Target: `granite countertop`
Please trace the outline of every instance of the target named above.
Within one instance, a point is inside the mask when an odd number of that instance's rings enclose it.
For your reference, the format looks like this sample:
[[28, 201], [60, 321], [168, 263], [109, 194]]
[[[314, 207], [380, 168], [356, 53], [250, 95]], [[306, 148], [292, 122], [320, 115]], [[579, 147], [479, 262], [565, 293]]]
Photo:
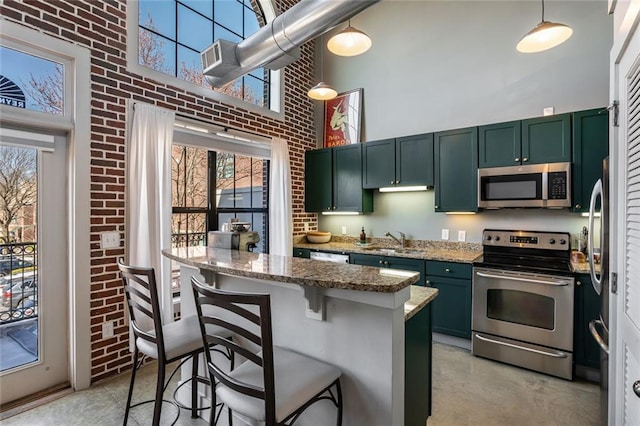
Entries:
[[[339, 252], [389, 256], [430, 260], [455, 262], [466, 263], [471, 263], [483, 253], [481, 248], [476, 249], [475, 246], [460, 248], [455, 243], [448, 246], [442, 245], [431, 247], [410, 247], [403, 249], [391, 246], [385, 247], [377, 245], [366, 247], [358, 246], [357, 244], [348, 242], [333, 242], [318, 244], [312, 244], [304, 240], [294, 243], [294, 248], [301, 248], [325, 251], [335, 251]], [[395, 252], [389, 252], [388, 249], [395, 250], [400, 250]]]
[[[588, 262], [571, 262], [572, 266], [576, 274], [589, 274], [590, 272], [590, 267]], [[596, 273], [600, 274], [600, 264], [596, 264], [594, 265]]]
[[361, 291], [389, 293], [396, 292], [418, 281], [420, 275], [416, 272], [347, 264], [340, 264], [300, 258], [213, 248], [200, 246], [195, 247], [168, 249], [162, 251], [165, 256], [181, 263], [206, 270], [237, 276], [292, 284], [326, 288], [346, 289]]
[[415, 285], [411, 285], [410, 290], [411, 291], [410, 298], [404, 305], [405, 317], [405, 322], [411, 318], [429, 303], [435, 299], [438, 293], [438, 289], [430, 287], [424, 287]]

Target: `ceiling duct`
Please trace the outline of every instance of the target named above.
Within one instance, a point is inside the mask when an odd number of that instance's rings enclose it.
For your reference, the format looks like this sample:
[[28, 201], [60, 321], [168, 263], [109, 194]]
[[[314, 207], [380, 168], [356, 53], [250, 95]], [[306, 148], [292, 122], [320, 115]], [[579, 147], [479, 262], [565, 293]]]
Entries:
[[257, 68], [279, 69], [297, 60], [300, 56], [299, 49], [301, 45], [324, 33], [340, 23], [346, 21], [380, 0], [302, 0], [238, 44], [220, 39], [201, 53], [203, 72], [207, 81], [215, 87], [220, 87]]

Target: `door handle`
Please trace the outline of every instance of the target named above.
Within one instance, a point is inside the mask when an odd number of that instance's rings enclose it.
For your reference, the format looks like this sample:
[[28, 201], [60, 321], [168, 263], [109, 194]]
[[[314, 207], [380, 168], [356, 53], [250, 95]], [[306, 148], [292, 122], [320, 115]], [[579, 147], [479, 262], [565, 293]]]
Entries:
[[536, 349], [530, 348], [525, 347], [509, 343], [487, 338], [476, 333], [475, 337], [483, 341], [500, 345], [522, 350], [534, 353], [551, 357], [556, 358], [567, 358], [567, 354], [563, 352], [549, 352]]
[[639, 397], [640, 397], [640, 380], [639, 380], [633, 383], [633, 390], [636, 396]]
[[594, 320], [590, 321], [589, 326], [590, 332], [602, 350], [607, 354], [609, 354], [609, 347], [602, 337], [597, 331], [596, 326], [597, 325], [604, 327], [604, 325], [601, 320]]
[[497, 275], [480, 272], [476, 272], [477, 275], [482, 277], [499, 279], [503, 279], [516, 281], [536, 283], [557, 286], [565, 286], [569, 285], [565, 282], [559, 281], [538, 280], [534, 279], [517, 277], [505, 275]]
[[[587, 254], [590, 268], [590, 273], [592, 284], [597, 295], [601, 295], [602, 287], [602, 282], [604, 278], [601, 273], [599, 279], [596, 275], [594, 261], [594, 225], [595, 207], [598, 196], [602, 197], [603, 191], [602, 184], [602, 180], [598, 180], [594, 186], [591, 194], [588, 221], [588, 256]], [[603, 245], [604, 227], [604, 221], [606, 220], [601, 214], [601, 235], [600, 244]]]

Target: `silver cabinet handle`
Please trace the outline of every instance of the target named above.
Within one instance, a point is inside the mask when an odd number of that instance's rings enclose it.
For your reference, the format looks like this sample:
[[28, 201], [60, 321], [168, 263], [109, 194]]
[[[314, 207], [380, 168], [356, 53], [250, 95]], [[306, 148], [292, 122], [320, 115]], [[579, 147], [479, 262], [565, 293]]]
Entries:
[[528, 157], [523, 157], [522, 161], [525, 162], [529, 161], [528, 160]]
[[514, 161], [519, 162], [520, 160], [519, 156], [518, 158], [517, 156], [514, 160]]
[[602, 321], [598, 319], [599, 320], [592, 320], [589, 324], [589, 328], [590, 332], [602, 350], [607, 354], [609, 354], [609, 347], [602, 337], [597, 331], [596, 326], [597, 325], [604, 327]]
[[392, 180], [391, 179], [390, 184], [394, 184], [394, 181]]
[[448, 268], [445, 268], [445, 272], [449, 273], [450, 272], [452, 271]]
[[383, 260], [379, 260], [379, 264], [383, 264]]
[[633, 383], [633, 390], [636, 395], [636, 396], [640, 397], [640, 380], [639, 380]]
[[543, 284], [557, 286], [565, 286], [569, 285], [565, 282], [559, 281], [538, 280], [534, 279], [517, 277], [505, 275], [499, 275], [489, 274], [481, 272], [476, 272], [477, 275], [482, 277], [500, 279], [504, 279], [509, 280], [526, 282]]
[[476, 333], [474, 336], [480, 340], [517, 349], [518, 349], [543, 355], [556, 358], [566, 358], [567, 354], [563, 352], [549, 352], [531, 348], [529, 348], [513, 344], [499, 341], [492, 339], [484, 337]]

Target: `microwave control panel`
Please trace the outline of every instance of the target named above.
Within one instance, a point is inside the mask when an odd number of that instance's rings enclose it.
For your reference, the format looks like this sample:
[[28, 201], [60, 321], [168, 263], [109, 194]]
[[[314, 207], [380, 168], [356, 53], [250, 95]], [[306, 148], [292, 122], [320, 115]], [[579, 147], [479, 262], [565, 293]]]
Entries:
[[548, 172], [548, 199], [559, 200], [563, 200], [567, 198], [567, 188], [568, 184], [567, 173], [566, 171], [560, 171], [556, 172]]

